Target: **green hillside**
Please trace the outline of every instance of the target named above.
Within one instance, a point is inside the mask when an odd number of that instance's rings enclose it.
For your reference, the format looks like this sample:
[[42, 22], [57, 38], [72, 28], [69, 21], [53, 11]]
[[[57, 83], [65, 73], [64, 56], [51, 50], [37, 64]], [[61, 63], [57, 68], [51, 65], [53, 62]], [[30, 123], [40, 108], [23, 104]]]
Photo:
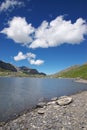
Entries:
[[86, 64], [79, 66], [73, 66], [65, 70], [60, 72], [53, 75], [53, 77], [58, 78], [58, 77], [69, 78], [78, 78], [87, 79], [87, 62]]

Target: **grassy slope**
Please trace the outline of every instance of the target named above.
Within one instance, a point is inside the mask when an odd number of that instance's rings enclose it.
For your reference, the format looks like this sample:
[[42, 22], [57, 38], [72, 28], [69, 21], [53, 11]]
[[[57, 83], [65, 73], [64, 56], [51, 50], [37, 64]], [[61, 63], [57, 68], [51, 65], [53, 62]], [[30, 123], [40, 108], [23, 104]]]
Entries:
[[57, 78], [57, 77], [70, 78], [75, 78], [79, 77], [80, 78], [87, 79], [87, 64], [85, 64], [81, 66], [71, 67], [71, 70], [70, 68], [61, 72], [54, 75], [52, 76], [55, 77]]

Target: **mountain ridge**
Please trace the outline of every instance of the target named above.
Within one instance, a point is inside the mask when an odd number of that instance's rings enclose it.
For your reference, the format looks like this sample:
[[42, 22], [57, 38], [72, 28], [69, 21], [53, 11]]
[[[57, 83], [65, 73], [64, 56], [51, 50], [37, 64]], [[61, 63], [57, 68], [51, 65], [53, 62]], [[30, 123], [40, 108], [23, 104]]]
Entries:
[[3, 76], [10, 76], [8, 75], [17, 76], [28, 76], [26, 77], [33, 75], [33, 76], [36, 75], [41, 75], [46, 76], [46, 74], [42, 72], [40, 72], [36, 69], [34, 69], [24, 66], [19, 67], [12, 65], [14, 64], [7, 63], [3, 61], [0, 60], [0, 75]]

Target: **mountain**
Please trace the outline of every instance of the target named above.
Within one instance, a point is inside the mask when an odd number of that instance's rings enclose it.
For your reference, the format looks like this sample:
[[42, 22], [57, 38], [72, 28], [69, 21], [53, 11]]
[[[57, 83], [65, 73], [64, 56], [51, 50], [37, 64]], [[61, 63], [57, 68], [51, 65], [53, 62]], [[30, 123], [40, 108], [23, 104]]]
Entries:
[[52, 75], [52, 77], [57, 78], [61, 77], [66, 78], [80, 78], [87, 79], [87, 63], [84, 64], [80, 66], [81, 65], [78, 65], [72, 66], [64, 70]]
[[46, 76], [46, 74], [41, 72], [42, 73], [39, 72], [35, 69], [29, 68], [25, 66], [19, 67], [17, 67], [9, 63], [3, 62], [4, 61], [0, 61], [0, 76], [19, 76], [26, 77], [39, 75], [44, 76]]
[[16, 67], [13, 65], [9, 63], [6, 63], [2, 61], [0, 61], [0, 68], [4, 70], [7, 70], [11, 71], [16, 72], [18, 71]]
[[23, 72], [27, 74], [37, 74], [42, 75], [46, 75], [46, 74], [41, 72], [41, 73], [36, 70], [37, 69], [32, 69], [25, 66], [20, 67], [18, 68]]
[[25, 66], [21, 66], [23, 67], [19, 67], [20, 70], [28, 74], [38, 74], [39, 73], [36, 69], [32, 69]]

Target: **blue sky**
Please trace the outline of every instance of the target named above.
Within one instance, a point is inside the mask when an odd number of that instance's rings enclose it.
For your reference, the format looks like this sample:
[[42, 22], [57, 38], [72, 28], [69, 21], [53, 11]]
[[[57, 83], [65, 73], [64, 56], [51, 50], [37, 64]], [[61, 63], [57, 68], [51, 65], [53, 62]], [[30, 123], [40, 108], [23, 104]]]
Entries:
[[32, 68], [36, 68], [38, 71], [43, 72], [50, 74], [55, 73], [68, 67], [73, 65], [84, 64], [87, 60], [87, 0], [19, 0], [1, 0], [0, 3], [0, 60], [11, 63], [17, 66], [26, 66]]

